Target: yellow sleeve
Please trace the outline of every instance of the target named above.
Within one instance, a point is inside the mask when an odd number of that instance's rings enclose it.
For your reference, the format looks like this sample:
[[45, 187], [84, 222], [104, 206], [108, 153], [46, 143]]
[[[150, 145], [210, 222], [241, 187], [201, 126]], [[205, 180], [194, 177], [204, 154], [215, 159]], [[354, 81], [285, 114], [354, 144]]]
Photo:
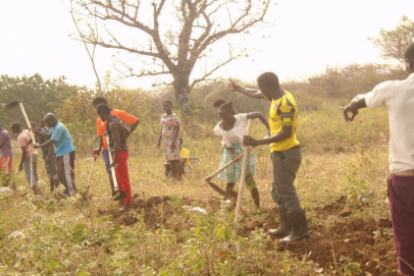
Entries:
[[277, 110], [278, 115], [280, 115], [282, 123], [282, 126], [293, 126], [294, 120], [294, 115], [296, 110], [294, 105], [287, 99], [285, 99], [284, 101], [283, 99]]

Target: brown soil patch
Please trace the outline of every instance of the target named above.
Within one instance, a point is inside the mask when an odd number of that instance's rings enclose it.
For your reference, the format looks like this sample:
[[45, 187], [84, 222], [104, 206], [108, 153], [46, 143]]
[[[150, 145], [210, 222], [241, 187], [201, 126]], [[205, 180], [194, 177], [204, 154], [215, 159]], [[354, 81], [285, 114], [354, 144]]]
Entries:
[[[149, 198], [148, 200], [141, 199], [137, 194], [132, 197], [132, 210], [128, 212], [123, 212], [116, 210], [99, 210], [100, 215], [111, 215], [114, 221], [122, 225], [133, 225], [138, 221], [137, 214], [143, 214], [144, 221], [147, 227], [151, 229], [157, 229], [161, 227], [175, 230], [176, 232], [193, 227], [195, 225], [182, 223], [187, 217], [182, 207], [185, 205], [190, 206], [196, 202], [186, 198], [173, 199], [167, 196], [161, 197], [158, 196]], [[215, 199], [210, 199], [207, 206], [214, 210], [216, 209]], [[179, 215], [182, 221], [174, 220], [168, 220], [170, 217]], [[221, 201], [216, 198], [217, 203]], [[220, 203], [218, 203], [218, 208], [220, 208]]]
[[[310, 240], [296, 242], [282, 246], [277, 245], [277, 240], [275, 240], [275, 246], [268, 250], [275, 250], [275, 247], [280, 251], [290, 251], [292, 255], [300, 260], [307, 256], [326, 271], [336, 271], [341, 275], [341, 270], [347, 262], [355, 262], [359, 264], [362, 271], [372, 275], [397, 275], [397, 261], [392, 234], [392, 222], [387, 218], [383, 218], [376, 221], [372, 219], [365, 220], [349, 217], [356, 211], [345, 208], [347, 202], [346, 197], [342, 196], [337, 200], [330, 204], [315, 208], [316, 214], [316, 218], [320, 221], [326, 221], [325, 226], [311, 223], [312, 218], [308, 217], [309, 223]], [[279, 224], [274, 221], [278, 216], [277, 207], [263, 212], [259, 218], [256, 216], [244, 217], [242, 230], [240, 228], [239, 234], [246, 237], [256, 228], [262, 228], [266, 231], [271, 228], [277, 228]]]
[[[371, 219], [363, 220], [352, 216], [355, 210], [345, 209], [346, 197], [341, 197], [333, 203], [315, 209], [317, 219], [325, 223], [321, 225], [312, 223], [312, 218], [308, 217], [309, 223], [310, 240], [296, 242], [279, 247], [276, 240], [274, 245], [270, 244], [267, 250], [289, 251], [292, 256], [302, 260], [305, 256], [319, 265], [325, 272], [334, 271], [340, 276], [343, 272], [343, 266], [350, 262], [358, 263], [363, 272], [362, 275], [397, 275], [397, 261], [392, 234], [392, 223], [387, 217], [377, 220]], [[200, 205], [200, 203], [187, 198], [154, 197], [144, 200], [135, 196], [132, 203], [133, 209], [138, 214], [142, 213], [146, 226], [151, 229], [166, 228], [179, 232], [194, 227], [195, 222], [190, 220], [188, 214], [181, 206], [186, 205]], [[246, 214], [241, 223], [241, 227], [238, 234], [247, 238], [254, 229], [262, 228], [266, 233], [268, 229], [277, 228], [279, 223], [277, 223], [278, 211], [276, 207], [253, 214]], [[113, 210], [100, 210], [100, 215], [111, 215], [118, 224], [131, 225], [137, 222], [137, 218], [130, 213]], [[214, 213], [220, 209], [220, 198], [209, 198], [203, 204], [208, 213]]]

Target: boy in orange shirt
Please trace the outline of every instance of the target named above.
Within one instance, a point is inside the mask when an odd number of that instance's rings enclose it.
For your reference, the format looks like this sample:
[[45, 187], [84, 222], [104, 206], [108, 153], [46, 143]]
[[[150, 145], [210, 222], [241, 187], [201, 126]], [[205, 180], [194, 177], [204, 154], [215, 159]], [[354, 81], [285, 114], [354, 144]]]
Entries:
[[[98, 148], [94, 150], [94, 155], [99, 156], [102, 150], [102, 154], [105, 164], [106, 170], [109, 176], [109, 179], [112, 191], [112, 195], [115, 195], [118, 191], [114, 189], [114, 186], [110, 168], [109, 153], [105, 130], [106, 132], [106, 122], [101, 120], [98, 116], [97, 124]], [[111, 108], [111, 115], [115, 116], [121, 120], [123, 124], [131, 124], [130, 132], [127, 131], [127, 137], [135, 130], [139, 123], [139, 118], [136, 117], [122, 110], [114, 109]], [[108, 105], [107, 101], [101, 97], [96, 97], [93, 102], [94, 107], [97, 108], [100, 104], [104, 104]], [[123, 200], [126, 196], [124, 191], [120, 190], [120, 200]]]

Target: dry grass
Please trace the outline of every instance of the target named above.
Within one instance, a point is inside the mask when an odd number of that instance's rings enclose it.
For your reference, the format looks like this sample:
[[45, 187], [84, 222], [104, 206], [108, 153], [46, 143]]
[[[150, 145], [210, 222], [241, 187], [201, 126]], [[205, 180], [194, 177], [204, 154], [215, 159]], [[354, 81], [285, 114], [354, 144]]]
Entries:
[[[199, 157], [200, 161], [193, 164], [193, 173], [185, 176], [183, 182], [175, 182], [164, 178], [162, 153], [156, 150], [154, 139], [151, 135], [146, 142], [134, 137], [130, 140], [129, 170], [134, 200], [142, 212], [131, 216], [117, 215], [112, 212], [118, 206], [110, 199], [110, 190], [102, 159], [98, 159], [90, 189], [91, 200], [84, 200], [80, 196], [58, 202], [50, 200], [46, 184], [44, 196], [33, 196], [28, 189], [21, 172], [17, 178], [17, 191], [13, 195], [1, 197], [0, 204], [0, 275], [240, 275], [321, 275], [313, 271], [317, 266], [311, 257], [298, 261], [288, 251], [278, 252], [274, 242], [265, 237], [261, 228], [227, 240], [232, 228], [232, 213], [218, 209], [220, 198], [204, 181], [205, 176], [217, 169], [220, 158], [220, 146], [217, 137], [185, 138], [185, 146], [191, 150], [191, 155]], [[333, 203], [341, 196], [346, 196], [346, 209], [352, 210], [352, 214], [346, 219], [336, 216], [334, 221], [344, 221], [359, 218], [366, 220], [388, 218], [388, 207], [385, 201], [387, 169], [387, 121], [384, 110], [363, 112], [354, 124], [345, 124], [337, 107], [328, 107], [320, 112], [300, 114], [299, 138], [303, 145], [303, 162], [297, 177], [296, 186], [303, 205], [308, 212], [311, 226], [329, 226], [333, 218], [322, 216], [318, 211], [322, 206]], [[256, 148], [257, 168], [257, 181], [262, 203], [262, 211], [256, 211], [249, 196], [245, 195], [245, 216], [251, 221], [264, 221], [268, 215], [272, 223], [271, 211], [275, 206], [270, 197], [271, 169], [267, 147]], [[76, 166], [76, 183], [80, 191], [85, 190], [92, 161], [88, 155], [78, 151]], [[324, 266], [324, 275], [342, 274], [357, 275], [358, 271], [353, 265], [365, 269], [363, 264], [351, 258], [341, 261], [336, 266]], [[361, 193], [366, 194], [373, 191], [369, 204], [361, 205], [357, 198]], [[186, 205], [198, 206], [207, 210], [209, 215], [188, 211]], [[266, 132], [256, 124], [255, 137], [262, 137]], [[39, 163], [41, 179], [46, 182], [42, 159]], [[14, 231], [20, 231], [25, 237], [8, 238]], [[159, 197], [161, 202], [166, 195], [165, 202], [149, 204]]]

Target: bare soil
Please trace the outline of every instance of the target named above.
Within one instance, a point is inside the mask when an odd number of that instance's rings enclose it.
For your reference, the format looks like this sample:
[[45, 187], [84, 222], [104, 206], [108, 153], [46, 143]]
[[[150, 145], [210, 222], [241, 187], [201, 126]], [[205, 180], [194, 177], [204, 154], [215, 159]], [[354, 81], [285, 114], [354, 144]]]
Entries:
[[[341, 197], [336, 201], [330, 204], [315, 208], [316, 216], [309, 219], [309, 231], [311, 235], [311, 240], [294, 242], [283, 246], [279, 246], [276, 239], [266, 250], [288, 251], [295, 257], [301, 260], [305, 257], [312, 260], [326, 271], [333, 271], [337, 268], [342, 266], [342, 262], [355, 262], [359, 264], [363, 272], [373, 275], [397, 275], [397, 261], [392, 234], [392, 222], [387, 218], [376, 220], [369, 218], [364, 220], [351, 216], [356, 210], [344, 209], [346, 205], [346, 197]], [[161, 227], [171, 229], [178, 232], [195, 227], [194, 222], [189, 222], [182, 206], [195, 204], [196, 202], [188, 198], [181, 198], [178, 204], [170, 204], [170, 197], [152, 197], [147, 200], [140, 199], [136, 195], [132, 203], [135, 213], [143, 213], [145, 223], [148, 228], [155, 229]], [[278, 216], [277, 207], [255, 214], [245, 214], [239, 234], [247, 237], [256, 228], [262, 228], [266, 230], [279, 227], [274, 218]], [[137, 218], [130, 213], [113, 210], [100, 210], [100, 215], [111, 215], [117, 223], [125, 225], [132, 225], [137, 222]], [[217, 212], [220, 208], [220, 198], [209, 198], [204, 204], [209, 213]], [[311, 221], [315, 218], [326, 223], [318, 224]], [[173, 220], [167, 219], [174, 216]]]

